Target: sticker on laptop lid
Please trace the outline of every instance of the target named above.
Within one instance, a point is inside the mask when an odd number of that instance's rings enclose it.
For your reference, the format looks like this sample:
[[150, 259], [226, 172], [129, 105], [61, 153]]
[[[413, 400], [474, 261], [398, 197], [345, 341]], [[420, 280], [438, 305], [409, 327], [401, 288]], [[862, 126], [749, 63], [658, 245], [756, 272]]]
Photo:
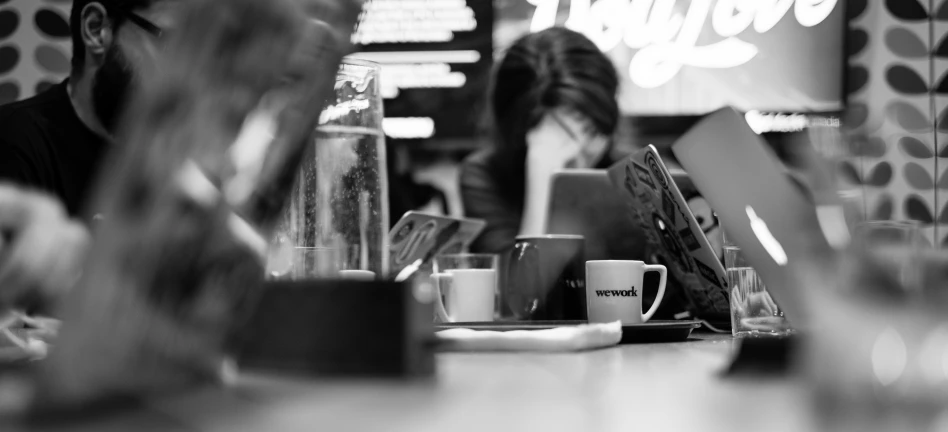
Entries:
[[653, 189], [658, 190], [654, 183], [648, 170], [638, 164], [633, 162], [633, 169], [635, 170], [638, 180], [646, 184]]
[[458, 232], [443, 244], [440, 252], [447, 253], [455, 253], [465, 251], [483, 230], [486, 224], [484, 220], [468, 218], [456, 218], [445, 216], [428, 214], [415, 211], [410, 211], [403, 216], [390, 231], [389, 236], [391, 244], [391, 271], [396, 273], [406, 266], [427, 255], [435, 245], [437, 235], [450, 224], [457, 220], [460, 224]]
[[729, 313], [729, 294], [721, 281], [726, 275], [703, 230], [678, 187], [675, 177], [671, 177], [654, 148], [650, 146], [634, 154], [610, 169], [610, 178], [616, 188], [629, 198], [630, 216], [643, 231], [648, 253], [644, 259], [653, 260], [660, 259], [669, 269], [669, 285], [679, 286], [696, 316], [710, 316]]
[[693, 252], [701, 248], [701, 244], [697, 239], [691, 229], [686, 228], [679, 231], [679, 235], [682, 239], [683, 242], [689, 251]]
[[[674, 200], [667, 190], [662, 193], [662, 203], [663, 209], [665, 216], [669, 219], [673, 226], [677, 225], [677, 221], [678, 211], [677, 206]], [[685, 222], [688, 219], [682, 218]], [[686, 224], [686, 230], [687, 228], [687, 221]]]
[[716, 286], [720, 288], [720, 284], [718, 282], [717, 276], [713, 269], [703, 263], [699, 260], [695, 260], [695, 264], [699, 272], [704, 279], [710, 282]]
[[668, 189], [668, 181], [661, 168], [654, 154], [648, 153], [645, 158], [645, 161], [649, 169], [654, 177], [664, 189]]

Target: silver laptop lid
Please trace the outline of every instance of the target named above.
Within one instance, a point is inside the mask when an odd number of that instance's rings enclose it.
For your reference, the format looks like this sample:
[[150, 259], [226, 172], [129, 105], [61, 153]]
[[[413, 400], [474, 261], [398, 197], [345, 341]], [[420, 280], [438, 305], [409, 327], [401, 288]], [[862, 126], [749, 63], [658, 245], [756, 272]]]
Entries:
[[675, 143], [672, 148], [679, 161], [692, 178], [696, 186], [718, 215], [728, 237], [744, 250], [748, 259], [772, 293], [791, 318], [803, 316], [799, 272], [808, 255], [818, 250], [826, 250], [828, 246], [820, 231], [814, 205], [797, 184], [787, 175], [783, 165], [761, 137], [754, 133], [741, 115], [733, 109], [725, 108], [710, 114]]

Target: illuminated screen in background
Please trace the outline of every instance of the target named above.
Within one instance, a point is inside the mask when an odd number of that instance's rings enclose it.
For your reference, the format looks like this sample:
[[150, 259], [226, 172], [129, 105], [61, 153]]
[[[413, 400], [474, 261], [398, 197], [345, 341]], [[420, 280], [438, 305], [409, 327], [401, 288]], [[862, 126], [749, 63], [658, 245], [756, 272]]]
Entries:
[[701, 115], [726, 105], [745, 111], [786, 112], [829, 112], [842, 110], [842, 90], [844, 23], [844, 0], [498, 0], [495, 44], [499, 49], [508, 46], [523, 33], [561, 24], [585, 34], [614, 60], [622, 82], [620, 105], [624, 114], [642, 116], [671, 115]]
[[475, 136], [482, 118], [492, 62], [492, 35], [494, 16], [491, 0], [374, 0], [369, 2], [361, 26], [352, 41], [358, 45], [358, 57], [382, 64], [381, 82], [385, 104], [385, 133], [391, 138], [416, 139], [432, 138], [467, 138]]

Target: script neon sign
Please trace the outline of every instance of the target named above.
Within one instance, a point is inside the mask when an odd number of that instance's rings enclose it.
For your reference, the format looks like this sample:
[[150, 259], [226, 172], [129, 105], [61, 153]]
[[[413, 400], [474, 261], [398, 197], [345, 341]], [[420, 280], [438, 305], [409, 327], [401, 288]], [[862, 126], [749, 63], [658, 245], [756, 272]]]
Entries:
[[[805, 27], [813, 27], [825, 21], [836, 7], [838, 0], [717, 0], [692, 0], [685, 13], [676, 10], [677, 0], [599, 0], [594, 3], [589, 0], [571, 0], [566, 27], [583, 33], [592, 40], [604, 51], [610, 51], [621, 43], [636, 51], [631, 60], [628, 73], [633, 83], [642, 88], [656, 88], [668, 83], [679, 73], [683, 66], [722, 69], [745, 65], [759, 54], [758, 47], [737, 37], [752, 26], [757, 33], [765, 33], [771, 30], [793, 9], [793, 15], [798, 23]], [[531, 31], [536, 32], [555, 25], [560, 0], [526, 0], [536, 7], [531, 23]], [[698, 40], [707, 23], [709, 15], [713, 31], [724, 39], [718, 42], [697, 47]]]

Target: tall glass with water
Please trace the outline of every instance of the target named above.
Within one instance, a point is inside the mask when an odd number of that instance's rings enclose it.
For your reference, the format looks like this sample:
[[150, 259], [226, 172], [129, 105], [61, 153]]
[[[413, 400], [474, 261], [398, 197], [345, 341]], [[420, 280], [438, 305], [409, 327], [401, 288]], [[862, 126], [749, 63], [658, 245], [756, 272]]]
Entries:
[[387, 277], [389, 270], [389, 213], [385, 145], [382, 129], [383, 110], [379, 82], [379, 65], [369, 62], [348, 58], [343, 61], [336, 79], [334, 99], [321, 114], [319, 125], [314, 135], [312, 158], [304, 162], [286, 214], [284, 228], [275, 240], [268, 269], [271, 277], [287, 277], [297, 279], [339, 277], [342, 270], [358, 270], [371, 271], [378, 277]]
[[728, 240], [725, 235], [724, 258], [729, 287], [731, 291], [730, 298], [732, 329], [732, 334], [737, 337], [770, 336], [780, 336], [789, 334], [792, 330], [789, 322], [783, 311], [770, 295], [758, 274], [746, 259], [740, 248]]

